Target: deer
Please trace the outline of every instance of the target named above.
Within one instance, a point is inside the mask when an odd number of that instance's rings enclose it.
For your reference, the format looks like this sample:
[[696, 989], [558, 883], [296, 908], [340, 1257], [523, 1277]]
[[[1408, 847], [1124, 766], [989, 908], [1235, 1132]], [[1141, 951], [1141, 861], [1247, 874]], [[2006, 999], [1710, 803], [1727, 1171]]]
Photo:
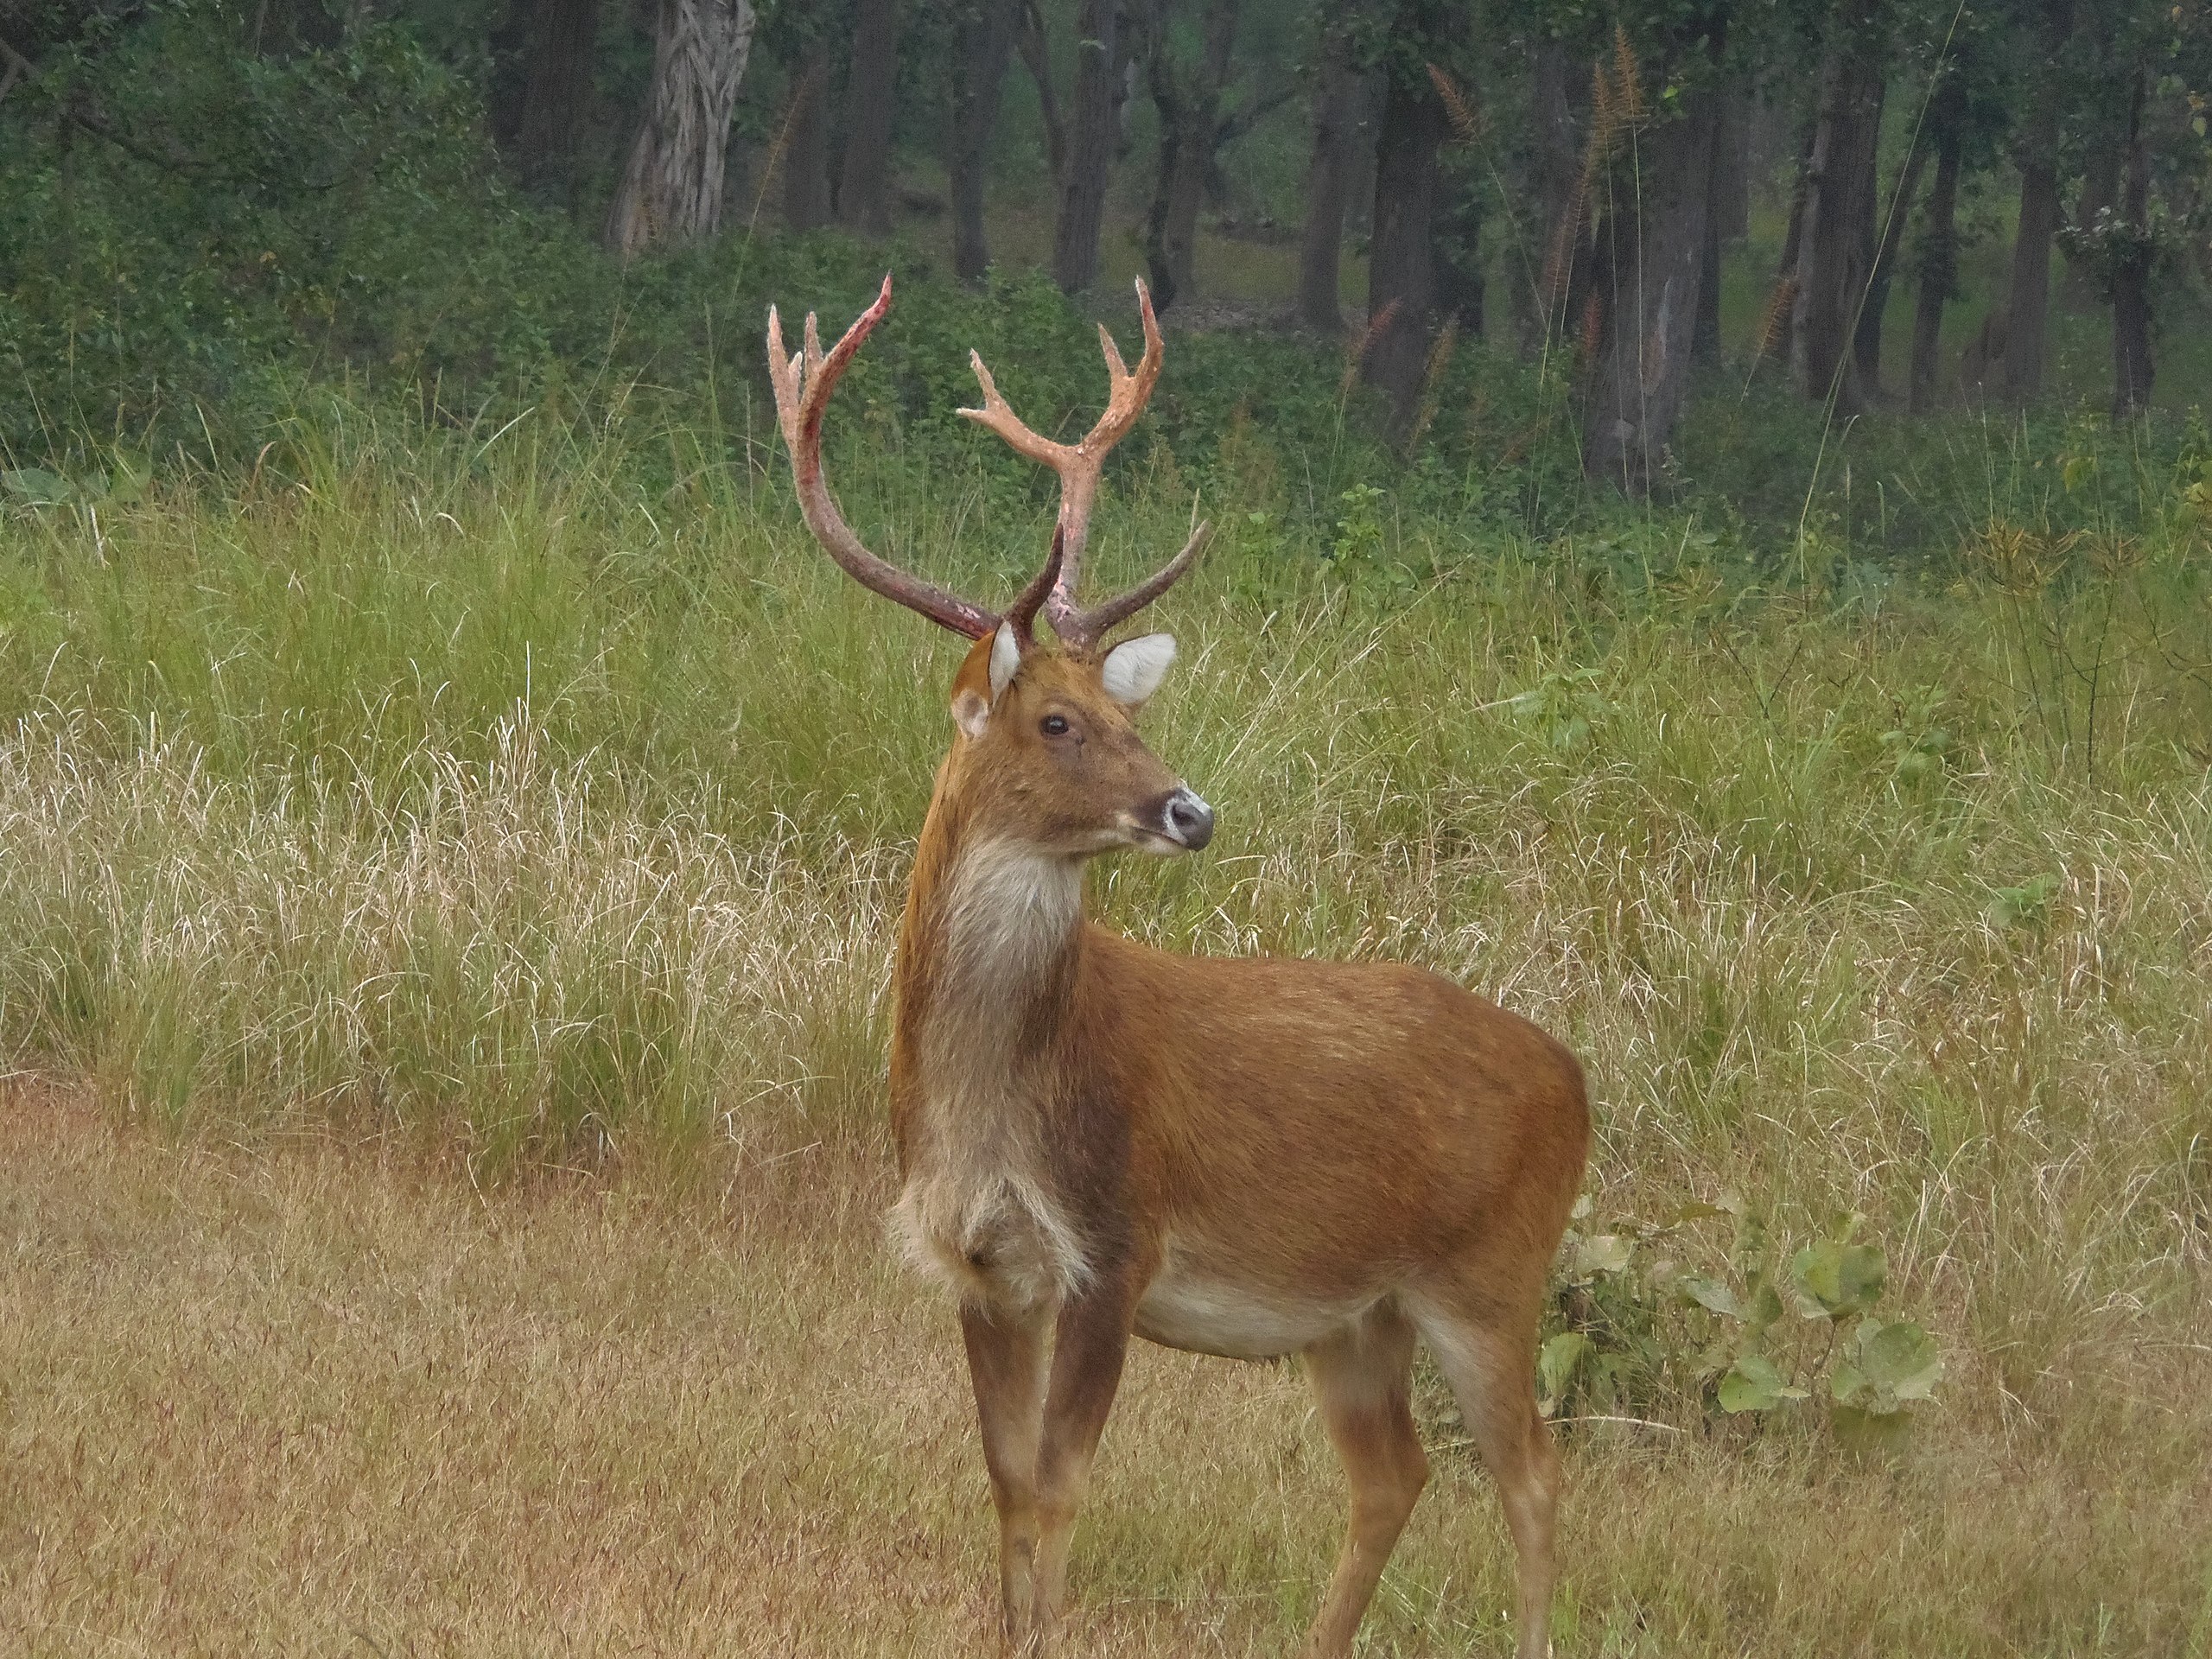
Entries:
[[1535, 1357], [1548, 1275], [1581, 1184], [1591, 1129], [1583, 1071], [1571, 1052], [1535, 1025], [1437, 974], [1400, 963], [1180, 955], [1139, 944], [1086, 917], [1085, 867], [1122, 849], [1167, 857], [1200, 852], [1214, 835], [1214, 810], [1146, 747], [1133, 721], [1176, 658], [1170, 633], [1106, 638], [1192, 568], [1209, 527], [1138, 586], [1090, 605], [1077, 600], [1090, 516], [1108, 452], [1138, 421], [1161, 371], [1164, 343], [1143, 283], [1136, 283], [1146, 347], [1134, 372], [1100, 326], [1110, 391], [1104, 414], [1078, 442], [1050, 441], [1020, 422], [973, 352], [983, 405], [959, 411], [1059, 475], [1060, 503], [1046, 562], [999, 613], [878, 557], [849, 526], [824, 478], [823, 417], [837, 382], [891, 305], [888, 275], [877, 298], [826, 354], [810, 313], [802, 351], [786, 356], [778, 312], [769, 310], [766, 341], [778, 416], [804, 520], [825, 552], [859, 583], [971, 641], [950, 684], [950, 737], [918, 836], [895, 951], [888, 1094], [901, 1186], [892, 1224], [912, 1262], [953, 1293], [999, 1530], [1001, 1650], [1044, 1653], [1065, 1609], [1071, 1530], [1133, 1340], [1255, 1361], [1299, 1355], [1350, 1487], [1349, 1527], [1303, 1651], [1311, 1659], [1344, 1656], [1430, 1470], [1410, 1408], [1416, 1343], [1432, 1351], [1501, 1498], [1516, 1556], [1519, 1659], [1547, 1654], [1561, 1471], [1535, 1394]]

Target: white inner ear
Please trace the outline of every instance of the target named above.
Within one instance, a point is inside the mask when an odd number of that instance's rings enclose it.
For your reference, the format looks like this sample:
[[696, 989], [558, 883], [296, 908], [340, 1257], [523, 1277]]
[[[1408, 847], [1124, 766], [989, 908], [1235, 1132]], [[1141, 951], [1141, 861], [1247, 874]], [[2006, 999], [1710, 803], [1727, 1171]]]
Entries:
[[988, 664], [988, 677], [991, 692], [991, 702], [994, 707], [1015, 676], [1020, 663], [1020, 643], [1012, 624], [1002, 620], [995, 632]]
[[989, 709], [982, 696], [971, 689], [957, 693], [951, 702], [951, 711], [958, 728], [970, 740], [980, 739], [988, 726]]
[[1145, 635], [1122, 642], [1107, 653], [1102, 666], [1102, 684], [1108, 696], [1124, 706], [1142, 703], [1157, 690], [1176, 656], [1177, 647], [1173, 636], [1162, 632]]

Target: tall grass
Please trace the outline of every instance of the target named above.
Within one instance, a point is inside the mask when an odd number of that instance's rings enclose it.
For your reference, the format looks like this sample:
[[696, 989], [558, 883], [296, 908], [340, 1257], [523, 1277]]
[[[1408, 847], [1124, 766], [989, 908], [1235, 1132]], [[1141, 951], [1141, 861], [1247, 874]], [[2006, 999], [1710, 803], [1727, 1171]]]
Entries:
[[[2181, 518], [2116, 562], [2062, 528], [1993, 527], [2043, 550], [2031, 586], [1985, 557], [1885, 583], [1748, 585], [1689, 519], [1541, 543], [1398, 514], [1357, 552], [1281, 529], [1279, 474], [1247, 466], [1205, 507], [1230, 527], [1207, 567], [1163, 608], [1187, 652], [1153, 721], [1156, 747], [1220, 805], [1224, 831], [1204, 859], [1103, 868], [1097, 898], [1116, 925], [1175, 948], [1398, 957], [1429, 963], [1561, 1031], [1588, 1059], [1599, 1100], [1600, 1209], [1649, 1217], [1732, 1186], [1787, 1220], [1866, 1210], [1892, 1246], [1906, 1300], [1948, 1310], [1952, 1333], [1993, 1357], [1989, 1387], [2031, 1412], [2087, 1342], [2187, 1295], [2212, 1249], [2212, 797], [2203, 547]], [[88, 1076], [118, 1109], [184, 1127], [315, 1124], [457, 1141], [485, 1171], [643, 1154], [682, 1160], [874, 1122], [887, 963], [904, 864], [944, 743], [950, 642], [850, 587], [804, 537], [771, 475], [664, 452], [657, 491], [634, 485], [635, 438], [545, 427], [485, 441], [365, 429], [111, 510], [18, 514], [0, 534], [0, 1041], [13, 1066]], [[868, 535], [988, 598], [1012, 591], [1043, 527], [1028, 504], [855, 447], [838, 471]], [[1191, 499], [1170, 461], [1138, 473], [1103, 527], [1103, 575], [1179, 536]]]

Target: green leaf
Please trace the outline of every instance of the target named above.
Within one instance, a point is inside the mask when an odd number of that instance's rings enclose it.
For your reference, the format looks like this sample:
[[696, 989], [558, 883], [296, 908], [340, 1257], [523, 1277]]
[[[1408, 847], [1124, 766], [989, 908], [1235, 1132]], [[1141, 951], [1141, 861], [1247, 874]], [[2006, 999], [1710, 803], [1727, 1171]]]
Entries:
[[1793, 1256], [1790, 1270], [1801, 1313], [1808, 1319], [1843, 1319], [1866, 1311], [1878, 1299], [1886, 1280], [1886, 1257], [1878, 1245], [1847, 1245], [1837, 1236], [1804, 1246]]
[[1677, 1288], [1688, 1300], [1729, 1319], [1745, 1323], [1751, 1323], [1751, 1313], [1727, 1285], [1707, 1277], [1688, 1274], [1678, 1281]]
[[1733, 1213], [1732, 1210], [1720, 1205], [1694, 1201], [1683, 1205], [1675, 1211], [1669, 1224], [1669, 1226], [1679, 1226], [1692, 1221], [1718, 1217]]
[[33, 505], [48, 505], [62, 504], [73, 499], [74, 493], [67, 479], [41, 468], [27, 467], [0, 473], [0, 488]]
[[1740, 1355], [1719, 1382], [1719, 1401], [1724, 1411], [1732, 1414], [1770, 1409], [1784, 1402], [1806, 1399], [1808, 1391], [1787, 1384], [1770, 1359], [1760, 1355]]
[[1599, 1274], [1624, 1274], [1629, 1265], [1632, 1250], [1632, 1240], [1615, 1235], [1599, 1235], [1580, 1239], [1573, 1250], [1571, 1277], [1584, 1281]]
[[2060, 886], [2059, 878], [2046, 873], [2018, 886], [1993, 888], [1984, 914], [1993, 925], [2003, 931], [2039, 922], [2047, 915], [2050, 901]]
[[1537, 1368], [1541, 1408], [1547, 1417], [1554, 1413], [1575, 1374], [1592, 1351], [1588, 1338], [1580, 1332], [1567, 1332], [1554, 1336], [1545, 1342], [1539, 1351]]
[[1867, 1319], [1854, 1329], [1843, 1357], [1831, 1374], [1831, 1390], [1838, 1404], [1877, 1414], [1897, 1412], [1906, 1402], [1928, 1399], [1944, 1372], [1942, 1357], [1934, 1340], [1920, 1325], [1908, 1321], [1885, 1322]]
[[1779, 1294], [1771, 1283], [1762, 1279], [1746, 1306], [1746, 1321], [1756, 1331], [1764, 1331], [1781, 1319], [1785, 1310]]

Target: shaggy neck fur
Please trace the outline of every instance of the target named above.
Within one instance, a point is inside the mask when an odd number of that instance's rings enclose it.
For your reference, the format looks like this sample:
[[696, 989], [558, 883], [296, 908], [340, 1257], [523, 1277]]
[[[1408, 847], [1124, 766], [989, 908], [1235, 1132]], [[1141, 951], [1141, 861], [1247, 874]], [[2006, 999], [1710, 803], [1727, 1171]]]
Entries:
[[899, 1017], [932, 1090], [947, 1071], [1008, 1076], [1049, 1039], [1080, 947], [1083, 917], [1083, 860], [1041, 853], [975, 820], [959, 801], [940, 796], [925, 828], [906, 915], [899, 956]]
[[893, 1220], [912, 1259], [971, 1300], [1030, 1305], [1083, 1283], [1089, 1273], [1082, 1245], [1050, 1197], [1043, 1141], [1052, 1069], [1048, 1054], [1066, 1011], [1083, 938], [1082, 861], [1047, 855], [971, 821], [942, 783], [918, 849], [899, 950], [893, 1079], [906, 1102], [900, 1134], [907, 1181]]

